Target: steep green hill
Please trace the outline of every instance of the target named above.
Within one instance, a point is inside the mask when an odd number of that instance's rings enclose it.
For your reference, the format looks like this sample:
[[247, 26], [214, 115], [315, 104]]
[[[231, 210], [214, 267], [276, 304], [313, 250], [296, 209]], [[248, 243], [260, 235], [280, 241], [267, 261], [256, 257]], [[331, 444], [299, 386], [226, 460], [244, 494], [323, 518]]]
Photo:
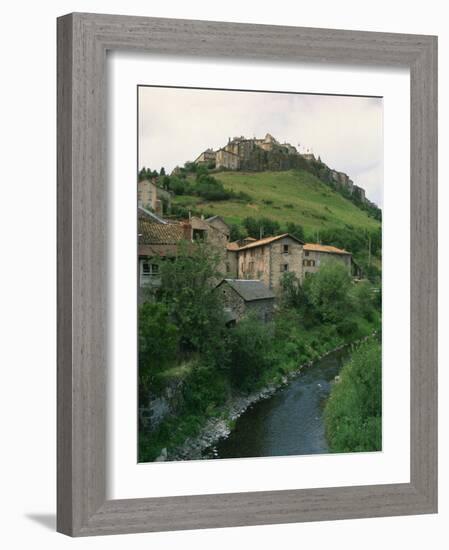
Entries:
[[371, 231], [380, 228], [380, 223], [309, 172], [302, 170], [289, 170], [291, 171], [255, 172], [238, 172], [226, 171], [213, 174], [215, 178], [223, 183], [226, 189], [247, 194], [252, 198], [247, 202], [238, 200], [206, 201], [199, 196], [177, 195], [174, 200], [175, 204], [207, 214], [221, 215], [228, 223], [241, 225], [245, 217], [267, 217], [278, 222], [284, 228], [289, 221], [301, 225], [307, 234], [312, 235], [318, 231], [348, 227]]

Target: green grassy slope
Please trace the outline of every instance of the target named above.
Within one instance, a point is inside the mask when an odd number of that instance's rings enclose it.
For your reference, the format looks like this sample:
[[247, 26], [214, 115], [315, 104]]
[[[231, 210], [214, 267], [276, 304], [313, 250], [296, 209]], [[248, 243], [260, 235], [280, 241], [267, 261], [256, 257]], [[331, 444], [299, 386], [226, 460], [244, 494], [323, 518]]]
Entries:
[[250, 195], [252, 199], [249, 203], [230, 200], [224, 201], [206, 202], [199, 197], [187, 196], [176, 196], [174, 202], [185, 207], [190, 207], [202, 212], [220, 215], [229, 223], [241, 224], [243, 219], [249, 216], [257, 218], [265, 216], [279, 222], [282, 228], [290, 221], [302, 225], [305, 231], [310, 233], [324, 229], [351, 226], [362, 229], [377, 229], [381, 223], [370, 217], [362, 210], [308, 172], [300, 170], [261, 172], [236, 172], [226, 171], [213, 174], [215, 178], [222, 182], [226, 188], [237, 192], [242, 191]]

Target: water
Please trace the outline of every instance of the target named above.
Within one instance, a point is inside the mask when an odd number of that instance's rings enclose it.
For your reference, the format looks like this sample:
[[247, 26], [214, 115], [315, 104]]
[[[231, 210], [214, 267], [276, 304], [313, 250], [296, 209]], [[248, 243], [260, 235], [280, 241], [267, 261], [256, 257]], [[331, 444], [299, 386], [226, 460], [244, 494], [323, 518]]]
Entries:
[[217, 445], [204, 451], [204, 456], [208, 458], [231, 458], [317, 454], [329, 452], [325, 437], [323, 414], [325, 402], [330, 392], [335, 377], [339, 372], [344, 361], [349, 355], [349, 350], [340, 350], [314, 363], [311, 367], [305, 369], [287, 386], [277, 391], [274, 395], [251, 406], [237, 421], [235, 427], [228, 438], [220, 440]]

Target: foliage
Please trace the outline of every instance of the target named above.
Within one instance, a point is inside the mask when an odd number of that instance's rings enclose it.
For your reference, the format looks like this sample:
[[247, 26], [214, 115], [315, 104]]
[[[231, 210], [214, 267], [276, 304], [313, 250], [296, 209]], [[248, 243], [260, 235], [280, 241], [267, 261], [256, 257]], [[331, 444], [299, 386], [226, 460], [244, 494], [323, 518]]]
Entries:
[[267, 325], [252, 317], [248, 316], [229, 331], [229, 341], [228, 346], [230, 357], [230, 378], [233, 385], [239, 388], [247, 389], [259, 379], [264, 371], [269, 367], [271, 359], [270, 355], [272, 344], [272, 336]]
[[372, 285], [367, 281], [361, 281], [354, 285], [351, 290], [350, 297], [353, 303], [354, 308], [365, 318], [372, 321], [375, 308], [375, 304], [374, 302], [375, 296]]
[[286, 228], [288, 233], [293, 236], [302, 241], [304, 241], [305, 237], [304, 230], [302, 226], [293, 222], [288, 222]]
[[[141, 389], [147, 389], [149, 384], [160, 371], [168, 364], [175, 359], [177, 354], [179, 341], [179, 333], [178, 329], [171, 321], [168, 308], [163, 303], [154, 303], [146, 302], [139, 306], [139, 380]], [[165, 343], [161, 347], [161, 342]]]
[[231, 242], [240, 240], [247, 236], [245, 232], [241, 229], [239, 225], [235, 224], [231, 224], [230, 227], [230, 240]]
[[220, 358], [220, 351], [223, 347], [221, 335], [224, 329], [223, 308], [220, 294], [215, 291], [214, 287], [220, 276], [218, 269], [221, 256], [205, 243], [186, 243], [179, 247], [177, 257], [172, 261], [161, 262], [161, 287], [157, 298], [166, 305], [173, 321], [179, 330], [181, 346], [185, 350], [196, 350], [206, 353], [210, 350], [216, 352], [210, 356]]
[[322, 266], [319, 271], [306, 279], [304, 285], [309, 301], [315, 309], [323, 322], [339, 323], [348, 312], [348, 296], [351, 280], [346, 267], [339, 263], [330, 261]]
[[153, 178], [158, 177], [158, 172], [155, 170], [151, 170], [150, 168], [142, 167], [143, 168], [139, 171], [138, 178], [140, 180], [146, 179], [150, 180]]
[[353, 354], [350, 360], [343, 368], [340, 375], [340, 382], [335, 385], [325, 407], [325, 419], [326, 433], [329, 445], [333, 452], [341, 452], [372, 451], [381, 450], [381, 347], [379, 342], [371, 340], [358, 348]]
[[261, 237], [270, 236], [276, 235], [280, 230], [280, 226], [278, 222], [269, 218], [264, 217], [256, 219], [252, 217], [246, 217], [243, 221], [243, 225], [247, 232], [248, 236], [258, 239]]

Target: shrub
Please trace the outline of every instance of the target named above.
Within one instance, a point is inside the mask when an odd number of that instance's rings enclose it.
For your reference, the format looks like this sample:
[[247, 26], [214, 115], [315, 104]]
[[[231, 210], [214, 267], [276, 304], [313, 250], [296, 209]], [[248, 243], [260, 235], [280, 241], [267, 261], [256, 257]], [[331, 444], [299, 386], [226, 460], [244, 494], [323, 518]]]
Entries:
[[328, 262], [319, 269], [321, 270], [305, 280], [304, 288], [307, 298], [316, 310], [322, 321], [327, 322], [337, 323], [345, 317], [349, 307], [349, 291], [351, 280], [346, 267], [337, 262]]
[[379, 342], [373, 340], [363, 344], [354, 352], [350, 360], [343, 368], [340, 375], [340, 382], [335, 385], [326, 404], [324, 415], [325, 420], [326, 434], [331, 451], [338, 452], [376, 451], [381, 449], [381, 347]]
[[272, 336], [267, 326], [251, 316], [241, 321], [238, 325], [229, 331], [230, 371], [230, 375], [231, 383], [235, 386], [242, 389], [249, 389], [253, 383], [259, 380], [264, 371], [272, 364], [270, 354], [272, 346]]
[[179, 333], [177, 328], [170, 319], [168, 309], [164, 304], [144, 302], [139, 308], [139, 371], [140, 385], [142, 389], [146, 389], [151, 381], [154, 380], [155, 375], [176, 358], [179, 341]]

